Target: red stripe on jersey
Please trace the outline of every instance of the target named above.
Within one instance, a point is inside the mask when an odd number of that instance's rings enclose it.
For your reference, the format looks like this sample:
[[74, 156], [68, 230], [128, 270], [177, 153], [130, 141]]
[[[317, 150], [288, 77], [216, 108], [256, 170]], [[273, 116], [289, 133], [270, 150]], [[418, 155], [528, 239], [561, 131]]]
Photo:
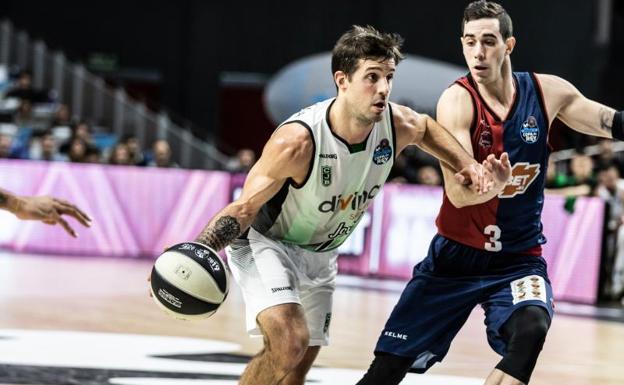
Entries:
[[[452, 205], [445, 192], [441, 209], [436, 221], [439, 234], [456, 242], [479, 249], [484, 249], [486, 244], [490, 242], [490, 235], [483, 232], [488, 225], [496, 225], [499, 200], [498, 196], [484, 203], [458, 208]], [[503, 123], [487, 111], [487, 107], [481, 102], [481, 98], [476, 89], [467, 77], [456, 80], [457, 84], [463, 87], [470, 93], [476, 113], [471, 126], [471, 138], [474, 157], [479, 163], [485, 160], [489, 154], [494, 154], [498, 158], [503, 151]]]

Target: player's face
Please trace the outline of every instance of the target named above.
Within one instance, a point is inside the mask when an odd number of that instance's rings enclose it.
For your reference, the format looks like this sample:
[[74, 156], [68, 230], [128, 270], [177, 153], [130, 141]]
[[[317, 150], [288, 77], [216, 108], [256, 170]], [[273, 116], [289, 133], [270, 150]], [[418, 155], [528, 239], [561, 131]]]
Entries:
[[500, 32], [498, 19], [480, 19], [467, 22], [464, 26], [464, 33], [461, 39], [463, 48], [463, 53], [471, 74], [477, 83], [486, 84], [498, 80], [502, 75], [502, 69], [505, 58], [511, 53], [515, 41], [512, 37], [505, 41]]
[[373, 123], [381, 120], [383, 113], [388, 106], [388, 100], [391, 92], [393, 79], [396, 65], [393, 59], [383, 61], [367, 60], [360, 59], [358, 69], [351, 75], [350, 79], [345, 79], [344, 94], [351, 111], [356, 118], [366, 123]]

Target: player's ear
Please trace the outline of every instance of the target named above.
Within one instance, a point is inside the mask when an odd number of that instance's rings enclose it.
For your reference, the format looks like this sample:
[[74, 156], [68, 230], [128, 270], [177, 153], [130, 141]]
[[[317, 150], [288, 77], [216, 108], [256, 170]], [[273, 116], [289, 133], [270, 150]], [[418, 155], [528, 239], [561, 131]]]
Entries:
[[511, 54], [516, 44], [516, 40], [515, 37], [511, 36], [512, 37], [507, 38], [505, 42], [506, 46], [506, 54]]
[[342, 71], [336, 71], [334, 74], [334, 79], [335, 83], [338, 88], [338, 89], [345, 90], [346, 88], [348, 78], [346, 73]]

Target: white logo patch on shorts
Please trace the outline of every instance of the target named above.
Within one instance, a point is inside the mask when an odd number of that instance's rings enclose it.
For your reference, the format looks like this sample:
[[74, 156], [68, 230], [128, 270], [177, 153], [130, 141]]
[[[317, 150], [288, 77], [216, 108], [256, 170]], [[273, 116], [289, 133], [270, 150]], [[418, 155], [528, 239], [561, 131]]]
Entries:
[[511, 282], [511, 292], [513, 299], [513, 303], [514, 305], [521, 302], [529, 300], [539, 300], [546, 303], [546, 285], [543, 277], [536, 275], [531, 275]]

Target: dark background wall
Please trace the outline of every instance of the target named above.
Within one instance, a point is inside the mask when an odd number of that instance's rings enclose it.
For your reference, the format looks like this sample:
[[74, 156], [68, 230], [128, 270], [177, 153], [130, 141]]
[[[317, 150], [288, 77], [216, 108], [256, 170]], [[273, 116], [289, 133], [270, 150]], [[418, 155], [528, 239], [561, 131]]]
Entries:
[[[197, 123], [202, 129], [201, 135], [213, 135], [218, 125], [220, 74], [224, 71], [254, 72], [272, 74], [291, 61], [306, 55], [330, 50], [338, 36], [353, 24], [371, 24], [383, 30], [398, 32], [406, 38], [405, 52], [463, 64], [459, 41], [462, 10], [467, 1], [449, 0], [423, 1], [374, 0], [352, 1], [323, 0], [313, 1], [220, 1], [214, 2], [194, 0], [110, 1], [78, 2], [62, 0], [47, 2], [28, 0], [3, 0], [0, 6], [0, 17], [7, 17], [19, 28], [26, 29], [32, 37], [44, 39], [51, 48], [64, 50], [73, 60], [85, 60], [94, 52], [117, 54], [120, 69], [133, 68], [156, 74], [156, 86], [150, 94], [159, 103]], [[612, 63], [622, 63], [622, 50], [609, 52], [608, 47], [598, 47], [594, 42], [596, 1], [582, 0], [501, 1], [512, 16], [518, 44], [512, 59], [516, 70], [529, 70], [558, 74], [573, 82], [587, 95], [608, 102], [622, 99], [618, 94], [605, 91], [603, 74], [617, 73]], [[621, 34], [622, 7], [618, 5], [616, 16]]]

